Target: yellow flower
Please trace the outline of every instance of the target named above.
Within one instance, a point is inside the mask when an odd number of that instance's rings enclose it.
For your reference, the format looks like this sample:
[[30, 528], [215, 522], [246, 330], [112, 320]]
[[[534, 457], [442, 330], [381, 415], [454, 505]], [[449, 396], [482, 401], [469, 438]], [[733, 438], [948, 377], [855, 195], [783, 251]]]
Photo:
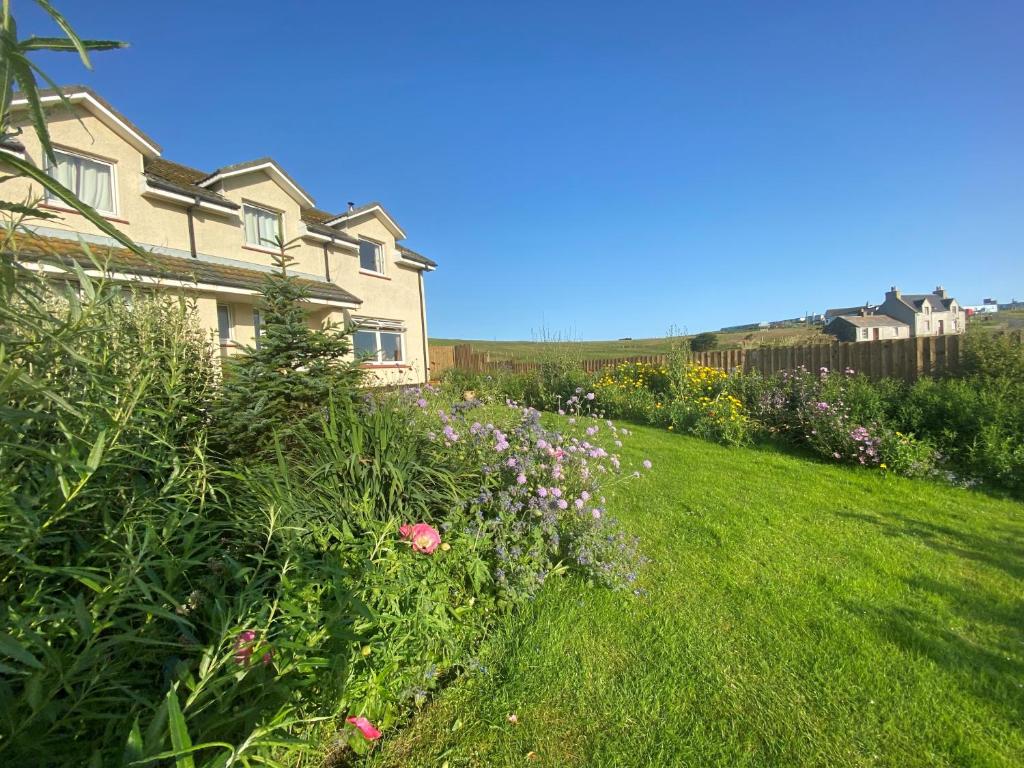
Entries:
[[880, 468], [884, 470], [887, 469], [887, 465], [885, 463], [881, 463], [883, 464], [880, 464]]

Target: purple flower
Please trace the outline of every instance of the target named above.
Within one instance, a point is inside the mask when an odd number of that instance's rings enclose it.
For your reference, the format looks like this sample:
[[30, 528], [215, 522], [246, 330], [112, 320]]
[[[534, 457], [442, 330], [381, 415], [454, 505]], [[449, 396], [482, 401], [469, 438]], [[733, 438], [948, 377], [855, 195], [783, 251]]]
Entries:
[[539, 497], [543, 498], [547, 496], [548, 492], [546, 488], [544, 487], [539, 487], [536, 492]]
[[577, 509], [581, 509], [584, 507], [585, 503], [583, 499], [581, 498], [577, 498], [574, 502], [574, 504]]
[[416, 405], [420, 408], [423, 409], [427, 407], [428, 403], [427, 402], [424, 398], [420, 398], [416, 401]]
[[520, 473], [516, 478], [517, 484], [522, 485], [527, 482], [527, 478], [525, 474]]
[[586, 395], [586, 400], [591, 401], [595, 399], [595, 394], [592, 392], [588, 392]]
[[588, 436], [592, 436], [596, 434], [598, 431], [598, 427], [594, 426], [593, 426], [586, 428], [586, 433]]
[[646, 469], [651, 469], [652, 467], [652, 462], [649, 460], [645, 459], [642, 463], [643, 467]]
[[564, 499], [559, 499], [558, 504], [558, 508], [563, 510], [567, 508], [568, 506], [568, 502]]
[[458, 441], [459, 437], [458, 435], [450, 425], [446, 425], [443, 431], [444, 436], [450, 441], [454, 442]]
[[827, 402], [818, 402], [815, 407], [820, 411], [827, 411], [830, 407]]

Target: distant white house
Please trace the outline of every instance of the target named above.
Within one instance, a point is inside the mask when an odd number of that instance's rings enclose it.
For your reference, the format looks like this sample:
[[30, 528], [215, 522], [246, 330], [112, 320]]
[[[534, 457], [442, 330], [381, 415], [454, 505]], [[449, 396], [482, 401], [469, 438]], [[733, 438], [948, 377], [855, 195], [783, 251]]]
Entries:
[[929, 294], [904, 294], [894, 286], [885, 295], [885, 301], [879, 305], [831, 309], [826, 312], [826, 331], [841, 341], [866, 341], [956, 334], [964, 332], [966, 314], [961, 306], [940, 286]]

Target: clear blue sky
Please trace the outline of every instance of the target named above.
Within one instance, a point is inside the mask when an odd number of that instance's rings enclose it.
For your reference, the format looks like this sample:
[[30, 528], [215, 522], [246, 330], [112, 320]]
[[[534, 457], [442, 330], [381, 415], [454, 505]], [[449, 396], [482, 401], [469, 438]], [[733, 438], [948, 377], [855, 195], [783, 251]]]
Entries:
[[[167, 158], [207, 169], [264, 155], [273, 156], [330, 211], [350, 201], [382, 200], [411, 236], [406, 244], [441, 263], [426, 281], [431, 336], [527, 339], [542, 329], [584, 339], [660, 336], [672, 325], [697, 331], [877, 299], [891, 283], [914, 293], [941, 283], [965, 303], [1024, 296], [1024, 4], [1020, 2], [600, 2], [321, 2], [217, 1], [171, 3], [57, 0], [83, 35], [121, 38], [133, 44], [129, 50], [96, 55], [94, 73], [84, 73], [72, 57], [44, 59], [59, 81], [89, 83], [163, 145]], [[25, 32], [39, 29], [39, 17], [27, 0], [14, 0]]]

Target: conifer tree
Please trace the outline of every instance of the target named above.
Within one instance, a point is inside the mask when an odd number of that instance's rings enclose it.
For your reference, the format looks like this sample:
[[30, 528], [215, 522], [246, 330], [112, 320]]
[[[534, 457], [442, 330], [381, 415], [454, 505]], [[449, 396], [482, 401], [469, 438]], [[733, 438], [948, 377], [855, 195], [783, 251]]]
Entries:
[[336, 401], [355, 397], [360, 378], [359, 365], [348, 357], [351, 348], [349, 330], [334, 323], [325, 323], [318, 330], [309, 326], [303, 304], [309, 292], [287, 271], [294, 261], [286, 253], [286, 245], [279, 243], [280, 253], [274, 259], [279, 271], [268, 276], [261, 290], [261, 333], [256, 347], [247, 347], [242, 354], [226, 359], [222, 392], [214, 409], [211, 436], [212, 446], [225, 456], [247, 456], [267, 451], [273, 446], [274, 435], [285, 444], [297, 426], [317, 420], [332, 398]]

